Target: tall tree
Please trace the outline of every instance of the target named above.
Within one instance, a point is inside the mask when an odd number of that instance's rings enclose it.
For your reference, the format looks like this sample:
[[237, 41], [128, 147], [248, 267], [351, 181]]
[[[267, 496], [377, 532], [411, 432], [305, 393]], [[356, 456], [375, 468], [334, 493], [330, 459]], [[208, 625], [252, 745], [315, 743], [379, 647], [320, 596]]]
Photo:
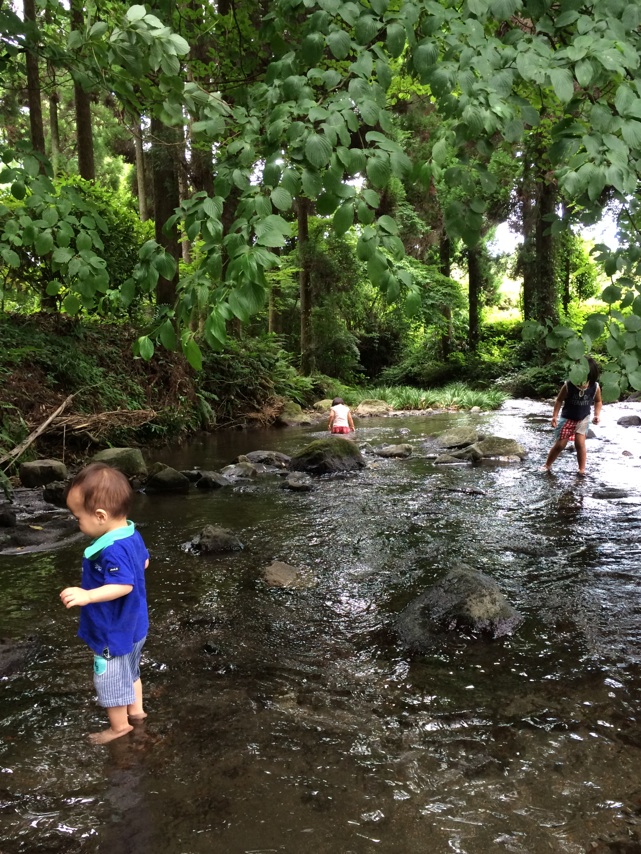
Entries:
[[45, 153], [45, 139], [42, 110], [38, 47], [39, 31], [37, 23], [35, 0], [24, 0], [23, 7], [24, 12], [27, 84], [31, 142], [34, 150], [44, 157]]
[[[95, 180], [95, 168], [93, 134], [91, 110], [91, 97], [85, 87], [87, 83], [87, 78], [81, 71], [77, 71], [74, 80], [74, 89], [77, 141], [78, 167], [79, 174], [86, 180]], [[81, 34], [84, 28], [84, 18], [82, 0], [71, 0], [70, 7], [71, 30]]]

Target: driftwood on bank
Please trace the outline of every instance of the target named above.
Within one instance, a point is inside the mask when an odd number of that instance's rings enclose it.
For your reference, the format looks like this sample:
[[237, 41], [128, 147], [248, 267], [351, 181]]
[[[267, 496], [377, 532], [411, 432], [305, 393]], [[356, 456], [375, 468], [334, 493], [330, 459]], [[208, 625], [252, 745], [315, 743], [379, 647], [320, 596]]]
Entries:
[[68, 396], [62, 404], [26, 438], [9, 452], [0, 458], [0, 466], [6, 463], [15, 461], [38, 437], [44, 433], [51, 424], [63, 411], [73, 399], [75, 395], [73, 394]]
[[89, 415], [76, 415], [72, 414], [63, 416], [58, 415], [52, 419], [48, 427], [48, 433], [85, 434], [92, 438], [98, 438], [103, 434], [114, 428], [136, 428], [155, 419], [158, 414], [153, 410], [115, 410]]

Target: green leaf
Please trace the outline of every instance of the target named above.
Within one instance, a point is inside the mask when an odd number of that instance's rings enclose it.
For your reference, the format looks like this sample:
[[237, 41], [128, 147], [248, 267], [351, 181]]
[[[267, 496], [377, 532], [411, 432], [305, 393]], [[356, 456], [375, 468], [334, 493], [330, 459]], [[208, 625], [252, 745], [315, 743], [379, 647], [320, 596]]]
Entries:
[[169, 350], [174, 350], [176, 347], [177, 341], [175, 329], [170, 319], [167, 319], [161, 326], [158, 331], [159, 337], [164, 347]]
[[628, 380], [631, 387], [637, 391], [641, 391], [641, 370], [637, 369], [638, 370], [631, 371], [627, 373]]
[[190, 365], [194, 370], [198, 371], [202, 370], [202, 352], [193, 337], [190, 337], [182, 341], [182, 345], [183, 351]]
[[167, 281], [172, 281], [175, 275], [177, 267], [175, 258], [171, 254], [164, 252], [161, 254], [157, 255], [154, 261], [154, 265], [160, 276]]
[[620, 394], [620, 388], [618, 383], [614, 380], [603, 381], [602, 390], [603, 403], [609, 403], [618, 401]]
[[91, 250], [93, 246], [93, 242], [90, 236], [87, 232], [83, 231], [78, 234], [76, 240], [76, 244], [78, 251], [87, 251]]
[[78, 297], [74, 294], [70, 294], [65, 297], [63, 303], [63, 307], [66, 312], [71, 315], [76, 315], [81, 307], [81, 303]]
[[568, 103], [572, 98], [574, 94], [574, 81], [570, 71], [566, 68], [554, 68], [549, 71], [550, 79], [556, 95], [561, 103]]
[[617, 302], [621, 299], [622, 293], [621, 288], [615, 285], [608, 285], [603, 291], [601, 295], [602, 300], [610, 305]]
[[367, 175], [372, 184], [376, 187], [382, 188], [386, 186], [391, 176], [391, 167], [388, 159], [378, 156], [368, 158], [366, 169]]
[[381, 202], [380, 195], [375, 191], [371, 189], [367, 188], [362, 191], [362, 196], [365, 201], [373, 208], [378, 208]]
[[376, 37], [379, 31], [379, 24], [374, 18], [368, 15], [361, 15], [356, 23], [354, 31], [356, 41], [361, 45], [366, 45]]
[[146, 16], [147, 12], [145, 6], [139, 5], [134, 5], [129, 8], [126, 13], [127, 20], [133, 23], [134, 22], [141, 20]]
[[145, 361], [149, 361], [152, 357], [154, 353], [154, 345], [151, 339], [147, 336], [141, 336], [136, 343], [136, 348], [137, 352]]
[[354, 204], [351, 202], [344, 203], [335, 211], [333, 219], [333, 225], [335, 233], [339, 236], [341, 236], [347, 232], [352, 225], [354, 220]]
[[24, 200], [26, 193], [26, 188], [23, 182], [17, 181], [12, 184], [11, 189], [11, 195], [18, 200]]
[[316, 172], [312, 172], [311, 170], [305, 169], [302, 175], [302, 186], [304, 194], [310, 199], [314, 199], [321, 193], [323, 185], [321, 176]]
[[384, 215], [378, 218], [378, 224], [380, 228], [392, 235], [398, 235], [398, 228], [397, 224], [393, 218], [387, 215]]
[[589, 370], [589, 366], [586, 358], [581, 358], [579, 362], [571, 367], [569, 374], [569, 379], [573, 384], [578, 386], [583, 384], [587, 379]]
[[46, 293], [51, 296], [56, 296], [61, 291], [62, 287], [62, 283], [58, 280], [51, 280], [48, 284], [46, 289]]
[[291, 193], [282, 187], [278, 187], [271, 192], [270, 197], [273, 204], [278, 210], [285, 211], [290, 210], [293, 204], [293, 199]]
[[325, 39], [321, 32], [314, 32], [307, 35], [303, 40], [301, 47], [302, 56], [310, 67], [315, 66], [322, 56], [325, 48]]
[[641, 318], [635, 314], [625, 317], [624, 322], [625, 329], [629, 332], [637, 332], [641, 330]]
[[311, 132], [305, 143], [305, 155], [310, 164], [315, 168], [320, 168], [326, 165], [329, 161], [333, 150], [332, 146], [326, 137]]
[[422, 78], [430, 72], [438, 59], [438, 48], [432, 43], [419, 45], [414, 52], [412, 59], [415, 71]]
[[589, 59], [583, 59], [576, 63], [575, 70], [576, 79], [579, 85], [585, 88], [589, 86], [594, 76], [594, 67], [592, 63]]
[[363, 201], [359, 200], [357, 207], [357, 213], [359, 222], [364, 225], [369, 225], [374, 221], [375, 215], [375, 211], [371, 208]]
[[38, 255], [43, 256], [52, 251], [54, 244], [53, 237], [50, 231], [43, 231], [38, 234], [35, 241], [35, 250]]
[[633, 120], [627, 120], [623, 122], [621, 129], [621, 133], [626, 143], [633, 149], [637, 149], [641, 147], [641, 122]]
[[58, 247], [53, 251], [52, 260], [57, 264], [65, 264], [70, 261], [74, 254], [72, 250], [68, 248], [62, 247]]
[[387, 26], [386, 47], [392, 57], [397, 57], [401, 55], [406, 41], [406, 33], [404, 27], [397, 23], [392, 23]]
[[585, 355], [585, 344], [583, 340], [577, 337], [578, 338], [569, 339], [566, 344], [566, 351], [569, 358], [577, 360]]
[[332, 53], [335, 58], [341, 60], [346, 58], [350, 52], [351, 46], [351, 39], [347, 32], [340, 29], [336, 29], [327, 35], [327, 43]]
[[9, 248], [5, 247], [0, 250], [0, 253], [6, 264], [12, 267], [16, 268], [20, 267], [20, 258], [18, 254], [13, 250]]
[[583, 327], [583, 333], [589, 335], [594, 340], [598, 338], [603, 334], [605, 327], [605, 319], [597, 316], [591, 316], [586, 321]]

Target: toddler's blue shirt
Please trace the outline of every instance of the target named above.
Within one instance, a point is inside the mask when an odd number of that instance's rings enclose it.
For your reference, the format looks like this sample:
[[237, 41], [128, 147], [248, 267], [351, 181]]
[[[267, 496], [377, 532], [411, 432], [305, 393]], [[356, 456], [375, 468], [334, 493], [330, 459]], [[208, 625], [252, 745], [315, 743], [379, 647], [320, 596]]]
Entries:
[[78, 636], [97, 654], [109, 657], [124, 655], [131, 652], [133, 645], [145, 637], [149, 628], [145, 581], [145, 564], [149, 555], [141, 536], [130, 523], [127, 529], [118, 529], [119, 538], [108, 538], [105, 547], [96, 552], [96, 546], [100, 546], [102, 538], [87, 549], [83, 560], [81, 587], [87, 591], [108, 584], [132, 585], [132, 590], [126, 595], [107, 602], [91, 603], [81, 608]]

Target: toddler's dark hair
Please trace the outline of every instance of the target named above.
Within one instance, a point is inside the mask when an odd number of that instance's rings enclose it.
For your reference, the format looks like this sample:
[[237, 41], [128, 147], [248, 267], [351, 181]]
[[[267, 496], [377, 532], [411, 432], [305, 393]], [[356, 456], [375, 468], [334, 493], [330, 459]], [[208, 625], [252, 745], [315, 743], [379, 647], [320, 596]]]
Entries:
[[113, 517], [122, 517], [128, 515], [133, 495], [133, 491], [127, 477], [120, 471], [103, 463], [98, 462], [89, 465], [83, 469], [73, 478], [66, 491], [67, 496], [72, 489], [81, 490], [85, 511], [94, 512], [98, 509], [103, 509]]
[[591, 384], [597, 381], [600, 374], [600, 370], [598, 365], [592, 357], [588, 357], [587, 361], [589, 366], [588, 381]]
[[339, 405], [344, 405], [344, 400], [340, 397], [335, 397], [332, 401], [332, 406]]

